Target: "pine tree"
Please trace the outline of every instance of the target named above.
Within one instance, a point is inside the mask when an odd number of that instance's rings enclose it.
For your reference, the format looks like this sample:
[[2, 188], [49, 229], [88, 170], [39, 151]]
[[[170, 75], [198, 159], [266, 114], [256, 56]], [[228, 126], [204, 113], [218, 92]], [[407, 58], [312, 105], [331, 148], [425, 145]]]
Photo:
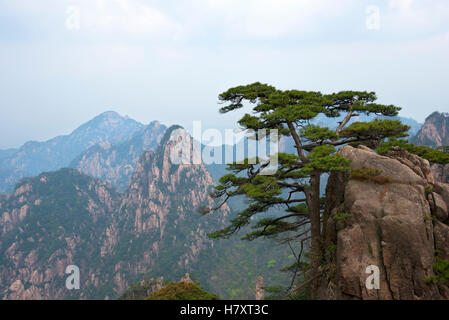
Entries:
[[[239, 109], [248, 104], [252, 106], [252, 113], [244, 115], [238, 122], [243, 129], [277, 129], [280, 136], [287, 137], [294, 145], [295, 153], [278, 153], [277, 171], [272, 175], [260, 175], [261, 171], [270, 165], [269, 160], [259, 159], [245, 159], [244, 163], [233, 163], [228, 165], [229, 174], [222, 177], [211, 196], [220, 200], [220, 205], [212, 209], [217, 209], [231, 197], [243, 195], [248, 199], [248, 206], [234, 217], [228, 226], [211, 234], [211, 238], [227, 238], [244, 227], [252, 224], [254, 231], [247, 234], [244, 239], [251, 240], [261, 237], [280, 237], [284, 242], [299, 241], [303, 250], [305, 241], [310, 241], [310, 264], [304, 274], [308, 281], [307, 285], [314, 298], [318, 289], [321, 272], [320, 267], [323, 260], [323, 230], [322, 226], [323, 214], [323, 201], [320, 197], [321, 175], [336, 171], [348, 172], [350, 162], [337, 154], [337, 148], [349, 144], [362, 144], [376, 148], [384, 139], [405, 137], [409, 127], [398, 121], [385, 119], [368, 122], [354, 122], [350, 124], [351, 119], [362, 114], [371, 115], [395, 116], [401, 108], [391, 105], [383, 105], [375, 103], [377, 99], [375, 92], [344, 91], [332, 94], [323, 94], [319, 92], [292, 90], [281, 91], [270, 85], [258, 83], [235, 87], [219, 95], [220, 102], [227, 104], [220, 109], [221, 114]], [[330, 118], [342, 118], [335, 130], [315, 125], [310, 122], [320, 114]], [[283, 213], [275, 218], [252, 219], [274, 207], [281, 208]], [[301, 251], [298, 255], [297, 266], [301, 264]]]

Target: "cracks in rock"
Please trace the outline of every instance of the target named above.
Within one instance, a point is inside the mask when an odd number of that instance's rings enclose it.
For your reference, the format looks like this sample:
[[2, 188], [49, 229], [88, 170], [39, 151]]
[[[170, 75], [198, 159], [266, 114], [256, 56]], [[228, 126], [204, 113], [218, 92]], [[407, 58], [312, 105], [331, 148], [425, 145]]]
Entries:
[[[435, 219], [437, 219], [436, 214], [437, 207], [436, 204], [437, 203], [435, 197], [434, 193], [433, 192], [426, 196], [426, 201], [428, 202], [430, 209], [432, 218], [431, 220], [433, 244], [433, 256], [436, 257], [438, 248], [436, 239], [435, 230]], [[443, 294], [440, 289], [440, 286], [437, 285], [436, 288], [437, 290], [439, 295], [442, 296]], [[429, 196], [433, 197], [432, 198], [432, 204], [429, 200]], [[432, 272], [433, 274], [433, 269]]]
[[390, 285], [388, 271], [387, 273], [387, 268], [386, 268], [383, 254], [382, 241], [382, 232], [380, 224], [378, 219], [376, 219], [377, 227], [377, 232], [379, 243], [379, 261], [381, 264], [380, 268], [381, 267], [385, 274], [385, 278], [388, 290], [391, 297], [394, 298], [393, 292]]
[[386, 183], [385, 186], [384, 191], [380, 194], [379, 199], [379, 200], [381, 203], [387, 194], [388, 193], [390, 184], [388, 183]]

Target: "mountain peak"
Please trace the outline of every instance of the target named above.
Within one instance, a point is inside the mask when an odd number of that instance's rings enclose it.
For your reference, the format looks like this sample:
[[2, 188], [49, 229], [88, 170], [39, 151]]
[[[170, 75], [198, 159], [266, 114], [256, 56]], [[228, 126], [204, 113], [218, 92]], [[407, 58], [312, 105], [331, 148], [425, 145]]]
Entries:
[[80, 128], [90, 125], [97, 125], [103, 123], [106, 125], [111, 125], [123, 123], [125, 122], [138, 124], [138, 125], [142, 127], [144, 125], [128, 117], [123, 116], [118, 113], [114, 111], [105, 111], [82, 125], [77, 129], [75, 131], [79, 129]]
[[429, 116], [427, 117], [424, 124], [421, 129], [416, 136], [411, 139], [412, 143], [429, 147], [437, 147], [442, 146], [449, 145], [449, 113], [434, 112]]
[[11, 192], [14, 186], [21, 178], [36, 175], [44, 171], [52, 171], [57, 170], [70, 164], [73, 159], [91, 147], [102, 141], [107, 141], [111, 144], [116, 144], [125, 141], [134, 136], [137, 132], [141, 131], [144, 125], [132, 119], [124, 117], [113, 111], [106, 111], [85, 123], [80, 126], [68, 135], [59, 136], [44, 142], [27, 142], [17, 151], [0, 153], [1, 158], [0, 169], [0, 192]]
[[[122, 117], [118, 112], [111, 110], [109, 110], [104, 112], [97, 116], [100, 117], [118, 117], [122, 118]], [[123, 118], [125, 118], [124, 116]]]
[[449, 113], [445, 112], [441, 112], [441, 113], [437, 111], [434, 112], [426, 118], [426, 121], [429, 120], [436, 118], [441, 118], [441, 119], [445, 118], [449, 118]]
[[155, 120], [146, 126], [138, 130], [131, 138], [119, 143], [98, 143], [80, 154], [71, 162], [70, 166], [76, 168], [85, 173], [108, 182], [121, 191], [125, 191], [129, 184], [130, 178], [137, 162], [142, 153], [147, 150], [154, 150], [158, 147], [162, 137], [166, 129], [166, 127]]

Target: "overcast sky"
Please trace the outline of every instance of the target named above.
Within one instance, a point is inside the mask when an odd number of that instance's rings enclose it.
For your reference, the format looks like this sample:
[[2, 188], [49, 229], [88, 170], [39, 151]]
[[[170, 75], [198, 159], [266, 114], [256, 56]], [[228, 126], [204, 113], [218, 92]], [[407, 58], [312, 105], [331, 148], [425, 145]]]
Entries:
[[260, 81], [285, 89], [317, 90], [326, 93], [347, 89], [377, 91], [380, 102], [399, 105], [403, 108], [402, 115], [421, 121], [434, 110], [449, 111], [449, 0], [164, 0], [154, 1], [132, 0], [38, 0], [0, 0], [0, 148], [17, 147], [28, 140], [42, 140], [68, 133], [82, 123], [107, 110], [114, 110], [144, 123], [157, 119], [167, 125], [176, 124], [190, 127], [193, 120], [202, 120], [206, 127], [232, 127], [238, 116], [218, 114], [217, 95], [229, 87]]

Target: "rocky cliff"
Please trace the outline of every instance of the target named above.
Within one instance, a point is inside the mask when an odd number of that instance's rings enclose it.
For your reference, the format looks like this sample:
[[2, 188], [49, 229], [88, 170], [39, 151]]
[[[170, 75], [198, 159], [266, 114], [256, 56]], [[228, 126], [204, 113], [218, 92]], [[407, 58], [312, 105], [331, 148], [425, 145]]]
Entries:
[[[173, 149], [180, 143], [194, 151], [193, 143], [186, 131], [180, 128], [173, 128], [166, 134], [158, 150], [145, 152], [139, 159], [129, 189], [122, 195], [107, 183], [90, 177], [72, 169], [63, 169], [56, 172], [43, 173], [37, 177], [24, 179], [16, 187], [14, 193], [0, 198], [0, 296], [4, 299], [19, 299], [114, 298], [123, 292], [129, 284], [148, 274], [161, 275], [168, 278], [180, 276], [187, 271], [200, 270], [199, 256], [213, 249], [213, 242], [207, 238], [207, 233], [221, 227], [230, 209], [226, 206], [219, 212], [203, 217], [199, 213], [199, 207], [213, 204], [207, 194], [214, 184], [203, 163], [193, 164], [177, 164], [172, 162]], [[73, 264], [80, 268], [82, 290], [68, 291], [65, 286], [65, 267]], [[172, 134], [178, 132], [175, 139]]]
[[129, 185], [131, 177], [135, 170], [137, 162], [144, 151], [149, 150], [155, 150], [158, 146], [166, 129], [168, 129], [157, 121], [150, 122], [150, 124], [139, 130], [130, 138], [122, 142], [115, 144], [108, 141], [101, 142], [91, 147], [79, 155], [71, 162], [70, 167], [78, 169], [81, 172], [104, 181], [108, 182], [121, 192], [125, 191]]
[[[384, 157], [365, 147], [355, 148], [348, 146], [338, 151], [342, 156], [352, 161], [350, 174], [334, 173], [329, 178], [324, 226], [326, 233], [325, 245], [326, 251], [326, 261], [323, 265], [323, 273], [327, 275], [322, 285], [321, 298], [330, 299], [449, 299], [449, 290], [446, 280], [449, 257], [449, 222], [448, 218], [449, 196], [449, 185], [435, 181], [428, 161], [398, 149], [392, 151]], [[366, 279], [376, 267], [379, 271], [379, 289], [366, 287]]]
[[[199, 261], [198, 257], [202, 251], [213, 247], [213, 242], [207, 238], [207, 233], [224, 224], [224, 220], [229, 212], [229, 208], [225, 205], [222, 210], [212, 215], [203, 217], [199, 213], [200, 206], [213, 206], [212, 200], [208, 195], [214, 183], [209, 173], [202, 162], [194, 165], [193, 158], [198, 151], [191, 138], [184, 129], [177, 127], [168, 128], [159, 148], [155, 152], [147, 151], [141, 157], [131, 180], [130, 186], [125, 194], [120, 207], [118, 220], [113, 228], [121, 230], [119, 243], [115, 243], [114, 237], [109, 238], [105, 253], [111, 252], [120, 257], [115, 267], [117, 271], [116, 277], [122, 279], [128, 274], [141, 275], [151, 272], [162, 275], [167, 267], [171, 269], [177, 277], [182, 275], [186, 271], [192, 272]], [[178, 164], [173, 162], [171, 156], [175, 154], [174, 148], [182, 145], [192, 152], [185, 163]], [[126, 287], [127, 283], [121, 283], [118, 289], [122, 292]]]
[[421, 129], [418, 131], [417, 135], [412, 138], [411, 141], [413, 144], [426, 146], [430, 147], [434, 147], [445, 146], [449, 145], [449, 114], [445, 113], [434, 112], [430, 116], [426, 118], [425, 122]]
[[[434, 112], [426, 119], [425, 123], [415, 137], [412, 137], [410, 141], [414, 144], [435, 148], [445, 146], [449, 146], [449, 114], [445, 113]], [[431, 164], [432, 172], [436, 181], [444, 183], [449, 183], [449, 165]]]
[[14, 193], [0, 199], [0, 298], [6, 299], [88, 298], [93, 292], [85, 291], [76, 293], [65, 289], [65, 268], [75, 263], [83, 272], [80, 284], [86, 288], [95, 288], [99, 289], [107, 283], [108, 279], [105, 262], [100, 259], [100, 249], [98, 245], [112, 221], [112, 213], [118, 208], [121, 196], [108, 184], [81, 174], [71, 169], [64, 169], [56, 172], [44, 173], [36, 177], [22, 180], [16, 187]]

